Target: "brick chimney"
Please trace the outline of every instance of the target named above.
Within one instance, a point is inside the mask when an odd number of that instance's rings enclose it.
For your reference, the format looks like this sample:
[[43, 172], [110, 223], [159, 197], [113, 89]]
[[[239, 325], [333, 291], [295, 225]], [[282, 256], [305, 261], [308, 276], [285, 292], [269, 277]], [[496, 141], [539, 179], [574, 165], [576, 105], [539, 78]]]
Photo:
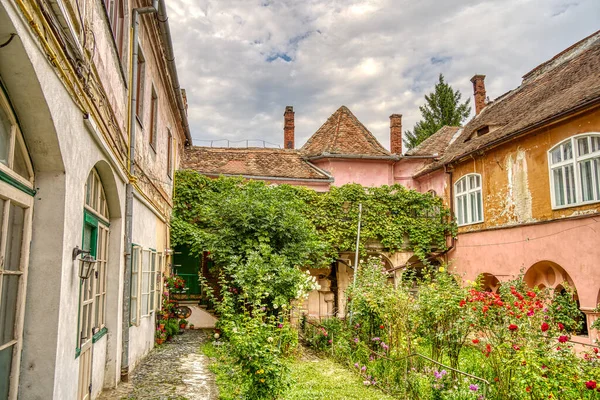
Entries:
[[402, 155], [402, 147], [403, 143], [402, 136], [402, 114], [393, 114], [389, 116], [390, 120], [390, 149], [391, 153], [395, 154]]
[[471, 82], [473, 83], [475, 106], [476, 116], [481, 112], [486, 105], [485, 100], [486, 102], [486, 93], [484, 81], [486, 75], [476, 75], [471, 78]]
[[294, 135], [295, 131], [294, 116], [293, 106], [286, 106], [284, 116], [284, 149], [294, 149]]

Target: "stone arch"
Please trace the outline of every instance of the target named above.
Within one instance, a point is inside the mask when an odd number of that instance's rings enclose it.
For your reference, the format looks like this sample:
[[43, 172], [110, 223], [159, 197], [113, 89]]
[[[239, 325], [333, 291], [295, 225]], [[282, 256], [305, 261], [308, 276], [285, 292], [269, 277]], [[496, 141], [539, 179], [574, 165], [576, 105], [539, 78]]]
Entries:
[[57, 134], [48, 104], [53, 100], [45, 97], [53, 93], [44, 93], [38, 76], [33, 65], [37, 62], [32, 60], [26, 50], [17, 30], [3, 8], [0, 8], [0, 42], [5, 42], [14, 32], [18, 33], [7, 46], [0, 49], [0, 77], [2, 84], [15, 111], [36, 173], [40, 171], [65, 172], [64, 165]]
[[501, 283], [500, 282], [498, 278], [494, 275], [490, 273], [481, 273], [478, 278], [482, 285], [483, 289], [483, 290], [495, 293], [497, 293]]
[[100, 160], [94, 166], [102, 182], [106, 197], [110, 218], [110, 219], [119, 218], [122, 216], [121, 203], [119, 199], [117, 182], [115, 178], [115, 174], [112, 168], [108, 162], [104, 160]]
[[526, 272], [524, 276], [524, 280], [530, 288], [541, 287], [555, 289], [559, 286], [563, 287], [563, 282], [567, 282], [570, 286], [575, 287], [573, 280], [564, 268], [557, 264], [551, 261], [543, 260], [545, 261], [540, 261], [532, 265]]

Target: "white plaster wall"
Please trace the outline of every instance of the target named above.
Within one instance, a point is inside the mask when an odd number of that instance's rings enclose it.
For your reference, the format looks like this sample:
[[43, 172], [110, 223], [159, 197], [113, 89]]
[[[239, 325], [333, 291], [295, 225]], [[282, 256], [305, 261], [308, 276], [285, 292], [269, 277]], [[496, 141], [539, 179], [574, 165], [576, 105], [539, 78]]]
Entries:
[[105, 335], [96, 342], [93, 346], [93, 350], [92, 375], [92, 398], [97, 397], [101, 392], [104, 386], [104, 373], [107, 355], [107, 336]]
[[[164, 252], [165, 246], [165, 240], [166, 224], [158, 218], [156, 214], [142, 201], [135, 196], [133, 208], [134, 212], [133, 227], [133, 242], [145, 249], [154, 249], [158, 252]], [[131, 326], [129, 329], [129, 359], [130, 371], [134, 369], [144, 355], [153, 348], [154, 344], [155, 320], [155, 313], [153, 312], [148, 316], [140, 318], [140, 322], [138, 326]]]

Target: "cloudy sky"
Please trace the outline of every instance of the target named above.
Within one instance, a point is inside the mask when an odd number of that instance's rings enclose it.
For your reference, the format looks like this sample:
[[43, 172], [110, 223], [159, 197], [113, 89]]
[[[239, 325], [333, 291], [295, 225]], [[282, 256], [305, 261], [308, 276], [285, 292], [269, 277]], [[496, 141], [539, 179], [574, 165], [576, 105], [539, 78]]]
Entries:
[[[469, 80], [475, 74], [485, 74], [487, 94], [492, 99], [519, 85], [522, 76], [535, 66], [600, 28], [600, 0], [510, 0], [488, 1], [462, 0], [168, 0], [169, 16], [180, 80], [188, 95], [190, 124], [195, 145], [211, 145], [204, 140], [227, 139], [231, 140], [262, 139], [277, 145], [283, 145], [283, 113], [286, 105], [293, 105], [296, 113], [296, 146], [300, 147], [339, 106], [347, 105], [385, 147], [389, 147], [389, 114], [402, 113], [404, 129], [411, 129], [420, 118], [419, 108], [442, 72], [454, 88], [463, 92], [463, 98], [472, 97], [472, 85]], [[223, 140], [213, 145], [226, 145]]]

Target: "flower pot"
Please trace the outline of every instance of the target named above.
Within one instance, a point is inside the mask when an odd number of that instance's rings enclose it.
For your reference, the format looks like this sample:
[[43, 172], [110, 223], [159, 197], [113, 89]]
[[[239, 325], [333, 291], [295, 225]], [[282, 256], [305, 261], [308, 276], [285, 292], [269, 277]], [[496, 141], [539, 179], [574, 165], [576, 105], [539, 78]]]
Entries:
[[186, 325], [184, 324], [180, 324], [180, 329], [183, 329], [181, 330], [185, 329]]
[[157, 337], [156, 342], [156, 344], [160, 345], [163, 344], [164, 340], [165, 339], [158, 339]]

